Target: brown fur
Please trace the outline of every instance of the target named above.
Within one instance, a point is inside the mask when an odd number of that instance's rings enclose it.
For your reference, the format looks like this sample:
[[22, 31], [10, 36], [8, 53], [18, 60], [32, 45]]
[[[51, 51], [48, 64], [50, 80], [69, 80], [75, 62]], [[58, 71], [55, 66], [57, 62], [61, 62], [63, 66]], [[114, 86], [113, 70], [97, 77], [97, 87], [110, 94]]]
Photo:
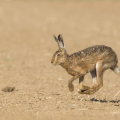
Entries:
[[[79, 89], [80, 89], [79, 93], [84, 94], [92, 94], [99, 90], [103, 85], [103, 73], [105, 70], [110, 68], [110, 69], [114, 71], [118, 74], [120, 75], [120, 70], [117, 66], [118, 61], [116, 53], [112, 50], [113, 49], [104, 45], [98, 45], [87, 48], [76, 53], [74, 53], [70, 55], [66, 52], [64, 43], [62, 35], [59, 35], [57, 39], [55, 35], [54, 37], [58, 45], [59, 49], [59, 50], [55, 52], [52, 58], [51, 63], [54, 65], [61, 65], [68, 73], [69, 74], [73, 76], [68, 82], [68, 86], [70, 91], [72, 92], [74, 90], [74, 86], [73, 86], [72, 82], [78, 78], [79, 78]], [[93, 80], [94, 81], [92, 86], [85, 86], [83, 85], [84, 75], [88, 73], [89, 72], [90, 72], [92, 76]]]

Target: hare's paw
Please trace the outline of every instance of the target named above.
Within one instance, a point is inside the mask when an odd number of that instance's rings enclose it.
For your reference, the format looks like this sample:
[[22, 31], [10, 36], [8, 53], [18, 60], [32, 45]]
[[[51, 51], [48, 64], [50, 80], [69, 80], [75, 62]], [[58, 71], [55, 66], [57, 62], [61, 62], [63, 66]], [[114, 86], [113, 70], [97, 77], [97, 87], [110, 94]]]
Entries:
[[88, 86], [82, 85], [82, 88], [79, 88], [79, 89], [78, 93], [83, 94], [88, 94], [84, 91], [87, 91], [91, 88]]
[[83, 95], [84, 94], [88, 94], [91, 95], [98, 91], [103, 85], [97, 85], [92, 87], [88, 90], [84, 91]]
[[90, 89], [90, 87], [88, 86], [83, 85], [82, 87], [83, 88], [79, 90], [84, 91]]
[[69, 90], [71, 93], [74, 89], [74, 85], [70, 82], [68, 84]]
[[97, 91], [94, 89], [89, 89], [87, 90], [81, 90], [77, 93], [83, 94], [87, 94], [91, 95], [95, 93]]
[[85, 94], [83, 90], [79, 90], [78, 93], [83, 94]]

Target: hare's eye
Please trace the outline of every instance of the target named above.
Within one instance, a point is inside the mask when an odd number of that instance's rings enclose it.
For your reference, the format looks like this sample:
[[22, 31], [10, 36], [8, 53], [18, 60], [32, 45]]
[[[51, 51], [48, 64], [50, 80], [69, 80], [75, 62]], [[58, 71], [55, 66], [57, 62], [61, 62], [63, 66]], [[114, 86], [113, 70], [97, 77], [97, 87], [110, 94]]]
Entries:
[[60, 54], [57, 54], [57, 57], [60, 57]]

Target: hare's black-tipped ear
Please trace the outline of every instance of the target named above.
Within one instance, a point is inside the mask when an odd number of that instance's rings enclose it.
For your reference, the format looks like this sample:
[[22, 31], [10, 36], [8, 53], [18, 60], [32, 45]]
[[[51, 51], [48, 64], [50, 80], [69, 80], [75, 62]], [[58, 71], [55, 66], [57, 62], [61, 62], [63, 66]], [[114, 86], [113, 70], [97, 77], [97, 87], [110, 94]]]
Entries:
[[59, 49], [60, 49], [59, 43], [57, 38], [54, 34], [53, 36], [58, 45]]
[[58, 44], [61, 49], [65, 48], [64, 40], [63, 39], [62, 35], [59, 35], [58, 38]]
[[56, 42], [58, 42], [58, 40], [54, 34], [53, 36]]

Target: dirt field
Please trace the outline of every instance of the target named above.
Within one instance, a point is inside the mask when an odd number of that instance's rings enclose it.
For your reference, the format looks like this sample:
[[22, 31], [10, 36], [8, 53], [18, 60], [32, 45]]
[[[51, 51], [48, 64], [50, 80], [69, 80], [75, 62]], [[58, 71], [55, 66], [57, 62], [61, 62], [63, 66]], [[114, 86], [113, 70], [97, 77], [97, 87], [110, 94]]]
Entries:
[[[55, 41], [53, 38], [53, 34], [57, 35], [62, 34], [64, 38], [66, 49], [69, 54], [79, 51], [87, 47], [95, 45], [106, 45], [112, 47], [117, 54], [120, 61], [120, 1], [105, 1], [107, 2], [99, 1], [83, 1], [79, 0], [69, 1], [51, 1], [53, 0], [45, 1], [35, 0], [31, 1], [25, 0], [23, 1], [19, 0], [1, 0], [0, 3], [0, 90], [0, 120], [74, 120], [102, 120], [114, 120], [120, 120], [120, 93], [116, 94], [120, 91], [120, 77], [113, 72], [109, 70], [106, 71], [104, 75], [104, 86], [97, 92], [93, 95], [82, 95], [77, 93], [78, 89], [78, 79], [74, 83], [75, 88], [74, 92], [70, 93], [67, 86], [68, 80], [72, 77], [60, 66], [51, 66], [51, 59], [54, 52], [58, 49]], [[2, 89], [7, 86], [11, 86], [17, 88], [12, 92], [3, 92]], [[87, 74], [85, 78], [84, 84], [90, 85], [92, 81], [90, 74]], [[120, 66], [120, 62], [117, 64]]]

